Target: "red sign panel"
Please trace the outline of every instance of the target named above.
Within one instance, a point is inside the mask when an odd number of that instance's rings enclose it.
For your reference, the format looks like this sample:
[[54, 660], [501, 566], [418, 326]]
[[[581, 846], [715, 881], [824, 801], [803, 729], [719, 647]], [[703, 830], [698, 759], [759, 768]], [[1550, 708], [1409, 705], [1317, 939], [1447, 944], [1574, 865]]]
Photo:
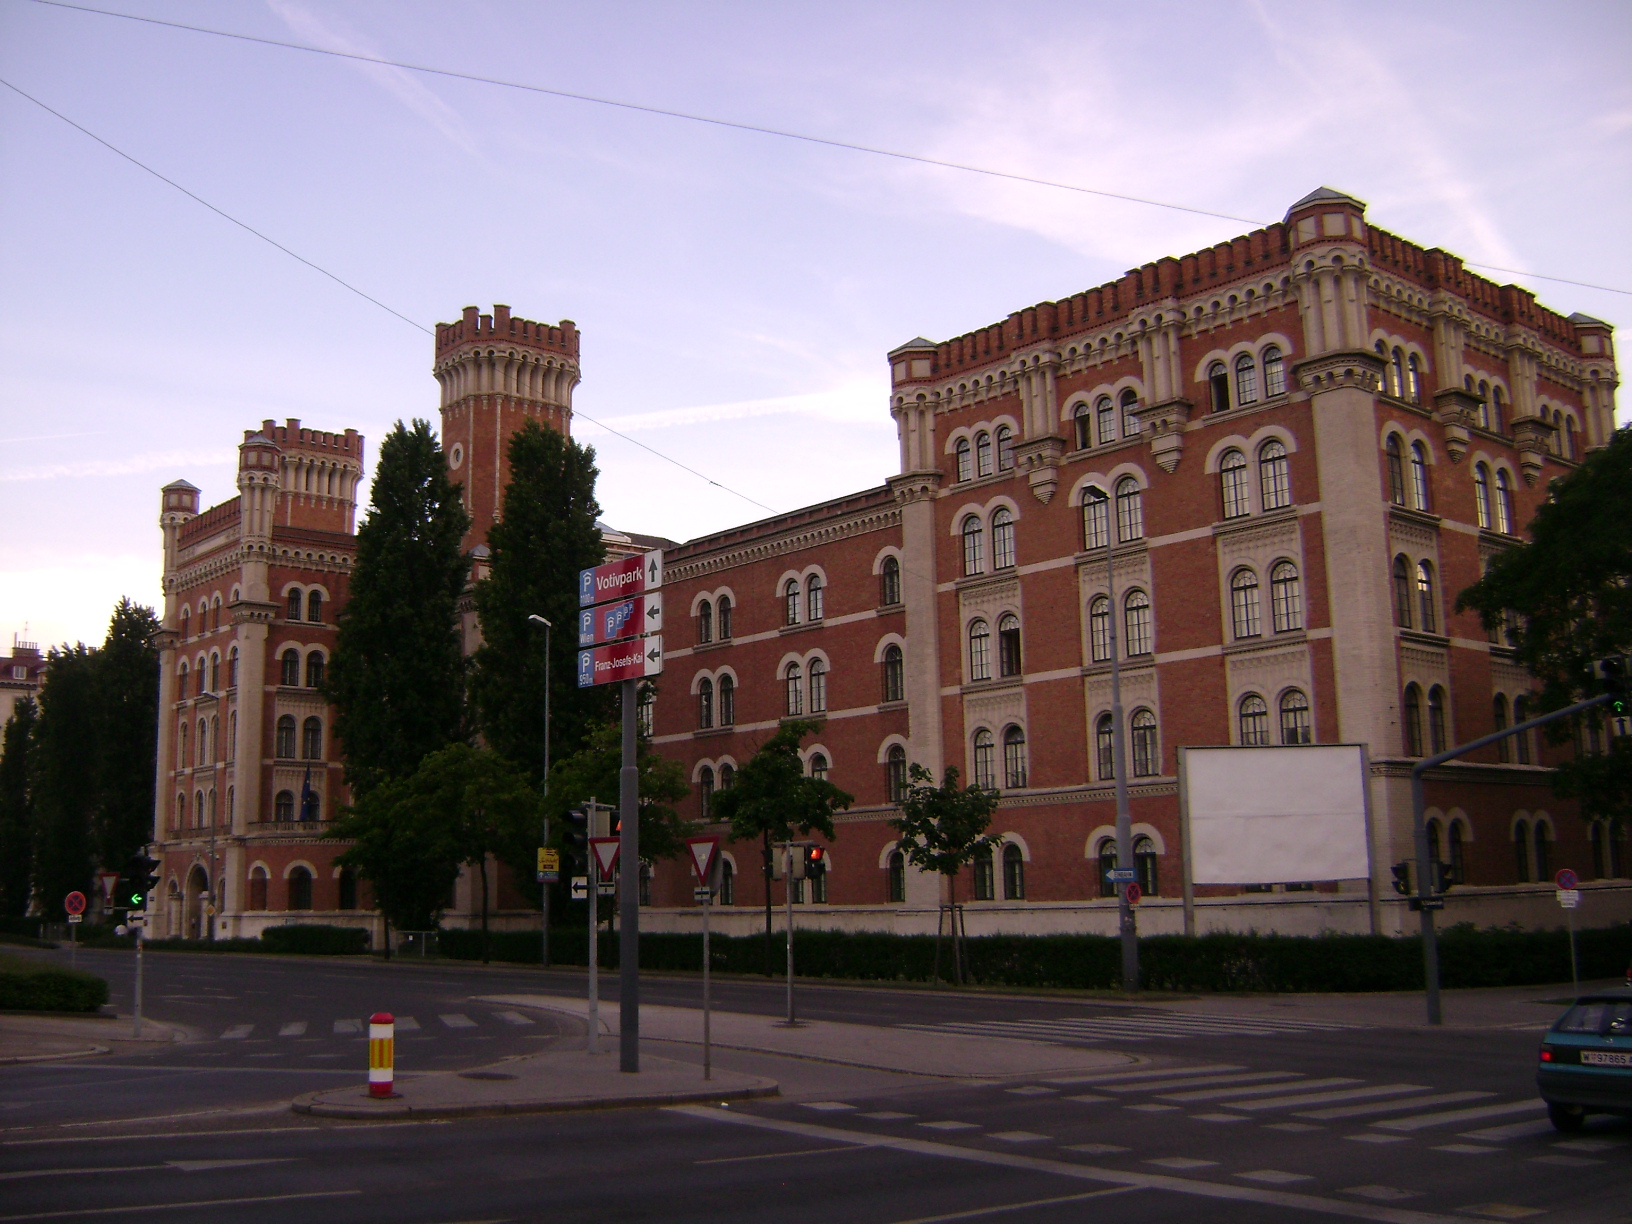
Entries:
[[662, 636], [658, 635], [580, 651], [578, 657], [578, 687], [587, 687], [656, 675], [662, 673]]
[[615, 837], [591, 839], [590, 843], [599, 872], [600, 882], [611, 881], [619, 855], [622, 839]]
[[580, 610], [578, 623], [579, 647], [585, 647], [635, 636], [655, 634], [662, 632], [663, 605], [660, 591], [626, 600], [613, 602]]
[[629, 557], [580, 571], [580, 606], [585, 607], [615, 599], [624, 598], [659, 588], [662, 583], [662, 550], [653, 550], [639, 556]]
[[65, 898], [64, 903], [65, 911], [71, 915], [82, 915], [85, 911], [87, 904], [87, 899], [82, 892], [76, 890], [68, 893]]
[[1130, 905], [1137, 905], [1142, 898], [1142, 890], [1137, 882], [1131, 882], [1126, 885], [1126, 896], [1127, 900]]
[[719, 844], [718, 837], [699, 837], [686, 839], [698, 878], [704, 887], [710, 887], [711, 875]]

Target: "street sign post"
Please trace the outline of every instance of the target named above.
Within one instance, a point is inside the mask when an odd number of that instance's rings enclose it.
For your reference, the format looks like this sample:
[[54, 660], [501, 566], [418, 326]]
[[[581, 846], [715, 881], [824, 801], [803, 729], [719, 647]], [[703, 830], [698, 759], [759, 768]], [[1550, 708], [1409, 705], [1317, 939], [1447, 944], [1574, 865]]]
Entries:
[[719, 839], [714, 837], [687, 838], [687, 844], [700, 885], [694, 889], [694, 898], [702, 905], [703, 985], [703, 1063], [705, 1080], [711, 1080], [711, 964], [709, 918], [713, 893], [714, 872], [718, 854]]
[[661, 633], [663, 628], [663, 601], [661, 592], [653, 592], [645, 595], [580, 610], [578, 625], [578, 644], [581, 648], [638, 636]]
[[575, 901], [588, 899], [588, 876], [572, 876], [570, 883], [570, 898]]
[[1577, 875], [1573, 870], [1566, 868], [1556, 872], [1555, 881], [1557, 888], [1556, 897], [1559, 904], [1566, 912], [1572, 971], [1572, 989], [1579, 994], [1579, 975], [1574, 920], [1574, 912], [1580, 905], [1581, 893], [1577, 886], [1579, 882]]
[[579, 571], [579, 601], [581, 607], [588, 607], [611, 600], [625, 598], [658, 589], [662, 584], [663, 559], [661, 550], [653, 550], [638, 556], [631, 556]]
[[663, 644], [661, 634], [579, 651], [578, 659], [578, 687], [585, 687], [636, 680], [661, 674]]

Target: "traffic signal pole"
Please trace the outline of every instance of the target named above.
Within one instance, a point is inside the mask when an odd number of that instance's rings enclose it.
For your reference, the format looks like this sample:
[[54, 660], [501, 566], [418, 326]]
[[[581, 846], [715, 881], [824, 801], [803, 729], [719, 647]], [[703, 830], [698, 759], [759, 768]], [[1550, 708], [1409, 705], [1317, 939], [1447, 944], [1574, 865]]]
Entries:
[[133, 1036], [139, 1040], [142, 1034], [143, 991], [143, 955], [145, 926], [136, 929], [136, 969], [134, 994], [135, 998], [134, 1011]]
[[621, 681], [622, 699], [622, 766], [620, 778], [620, 854], [622, 886], [619, 891], [620, 933], [620, 1071], [634, 1074], [640, 1070], [639, 1049], [639, 939], [640, 863], [638, 829], [639, 786], [637, 761], [638, 733], [637, 719], [638, 679]]
[[[1126, 748], [1120, 681], [1119, 642], [1117, 627], [1118, 612], [1114, 583], [1114, 562], [1113, 507], [1109, 496], [1100, 490], [1099, 502], [1104, 506], [1106, 539], [1105, 554], [1107, 590], [1107, 621], [1110, 661], [1113, 770], [1115, 786], [1115, 829], [1116, 861], [1119, 872], [1133, 869], [1131, 815], [1128, 791]], [[1123, 990], [1131, 994], [1139, 990], [1139, 956], [1136, 918], [1126, 882], [1117, 880], [1117, 892]]]

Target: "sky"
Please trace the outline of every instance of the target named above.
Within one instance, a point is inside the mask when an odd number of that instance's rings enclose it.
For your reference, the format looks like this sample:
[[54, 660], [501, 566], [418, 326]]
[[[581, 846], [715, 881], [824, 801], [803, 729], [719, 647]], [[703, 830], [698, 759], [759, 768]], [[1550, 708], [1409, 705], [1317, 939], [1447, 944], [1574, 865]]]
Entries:
[[[117, 599], [160, 602], [159, 488], [185, 477], [213, 504], [234, 495], [235, 445], [266, 417], [365, 434], [367, 468], [395, 420], [437, 416], [430, 327], [500, 301], [528, 319], [574, 319], [584, 334], [575, 408], [718, 483], [712, 484], [578, 417], [573, 433], [598, 449], [602, 519], [619, 528], [684, 539], [881, 483], [897, 466], [885, 353], [917, 335], [941, 340], [1112, 279], [1134, 266], [1229, 239], [1327, 184], [1367, 201], [1370, 221], [1415, 242], [1528, 275], [1484, 273], [1531, 288], [1550, 308], [1632, 323], [1632, 296], [1538, 277], [1632, 291], [1632, 5], [1622, 2], [1090, 2], [555, 3], [548, 0], [106, 0], [106, 10], [343, 51], [902, 152], [1200, 210], [1187, 212], [589, 102], [302, 52], [24, 0], [0, 0], [0, 129], [0, 633], [43, 643], [100, 640]], [[372, 303], [144, 171], [36, 103], [52, 110], [382, 305]]]

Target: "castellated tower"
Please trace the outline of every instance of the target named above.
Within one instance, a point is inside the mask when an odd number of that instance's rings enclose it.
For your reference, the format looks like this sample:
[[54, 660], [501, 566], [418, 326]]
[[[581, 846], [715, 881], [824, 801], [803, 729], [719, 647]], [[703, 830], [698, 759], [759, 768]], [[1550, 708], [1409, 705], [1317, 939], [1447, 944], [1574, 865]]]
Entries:
[[462, 485], [464, 502], [473, 523], [463, 545], [469, 551], [485, 545], [488, 529], [499, 516], [503, 490], [509, 482], [508, 440], [529, 416], [564, 434], [570, 433], [572, 391], [580, 380], [579, 333], [571, 319], [552, 325], [511, 316], [509, 306], [495, 304], [492, 315], [480, 314], [476, 306], [465, 307], [459, 322], [436, 325], [434, 374], [440, 384], [442, 437], [452, 478]]

